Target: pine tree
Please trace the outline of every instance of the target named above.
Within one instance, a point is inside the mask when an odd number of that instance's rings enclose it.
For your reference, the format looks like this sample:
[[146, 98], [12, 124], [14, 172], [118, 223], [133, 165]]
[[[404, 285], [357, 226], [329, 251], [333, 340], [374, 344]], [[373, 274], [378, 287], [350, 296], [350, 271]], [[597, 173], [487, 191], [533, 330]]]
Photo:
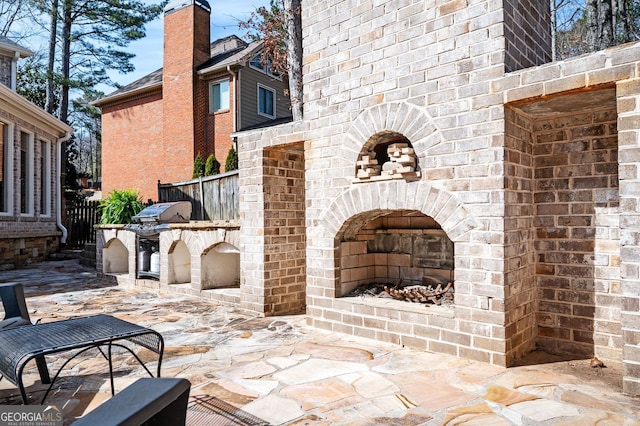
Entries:
[[210, 176], [215, 175], [220, 173], [220, 164], [213, 154], [211, 154], [207, 159], [205, 167], [205, 170], [204, 175], [206, 176]]
[[192, 178], [195, 179], [201, 176], [204, 176], [205, 170], [205, 164], [200, 153], [198, 153], [194, 161], [193, 173]]
[[225, 165], [225, 172], [227, 172], [238, 169], [238, 155], [236, 151], [233, 146], [232, 146], [229, 151], [227, 157]]

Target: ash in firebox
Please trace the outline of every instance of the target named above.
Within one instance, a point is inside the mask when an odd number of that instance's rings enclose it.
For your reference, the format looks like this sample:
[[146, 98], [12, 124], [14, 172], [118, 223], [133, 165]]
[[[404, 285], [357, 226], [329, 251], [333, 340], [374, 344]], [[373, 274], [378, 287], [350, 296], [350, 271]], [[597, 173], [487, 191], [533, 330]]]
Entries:
[[445, 283], [426, 277], [422, 284], [414, 285], [416, 284], [403, 285], [402, 280], [394, 284], [388, 283], [373, 283], [361, 285], [345, 296], [347, 297], [370, 297], [389, 298], [416, 303], [443, 305], [449, 305], [453, 304], [454, 298], [454, 286], [453, 280]]

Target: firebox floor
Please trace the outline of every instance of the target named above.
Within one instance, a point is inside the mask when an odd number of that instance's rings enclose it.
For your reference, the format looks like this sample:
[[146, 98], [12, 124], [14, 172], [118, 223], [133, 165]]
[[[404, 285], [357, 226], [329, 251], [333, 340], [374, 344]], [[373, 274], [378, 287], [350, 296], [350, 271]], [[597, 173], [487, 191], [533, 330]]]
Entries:
[[[49, 321], [108, 312], [115, 316], [156, 330], [164, 336], [166, 344], [161, 376], [186, 378], [192, 382], [191, 397], [193, 401], [215, 399], [274, 425], [450, 425], [459, 424], [522, 425], [590, 425], [601, 424], [640, 425], [640, 399], [623, 395], [621, 388], [622, 367], [613, 360], [603, 360], [608, 368], [591, 368], [587, 359], [559, 359], [543, 353], [533, 353], [524, 365], [507, 369], [453, 357], [416, 351], [387, 344], [306, 327], [304, 315], [265, 318], [249, 316], [233, 308], [190, 296], [118, 286], [71, 260], [33, 265], [30, 269], [2, 272], [0, 280], [22, 282], [26, 286], [27, 303], [33, 320]], [[87, 352], [65, 367], [48, 402], [62, 408], [66, 425], [110, 397], [109, 377], [104, 372], [104, 359]], [[146, 374], [129, 354], [115, 354], [114, 364], [116, 392]], [[28, 393], [35, 402], [44, 392], [35, 364], [27, 367], [24, 380]], [[20, 395], [10, 383], [0, 380], [0, 404], [21, 404]], [[61, 361], [52, 356], [48, 360], [52, 368], [60, 365]]]

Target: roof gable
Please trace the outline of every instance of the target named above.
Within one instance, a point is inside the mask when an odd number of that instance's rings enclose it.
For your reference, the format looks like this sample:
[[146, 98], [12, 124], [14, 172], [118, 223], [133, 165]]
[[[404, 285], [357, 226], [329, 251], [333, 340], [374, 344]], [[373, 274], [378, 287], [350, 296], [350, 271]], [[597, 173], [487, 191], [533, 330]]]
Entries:
[[[250, 57], [259, 51], [262, 45], [262, 41], [256, 41], [248, 43], [233, 35], [216, 40], [211, 43], [211, 57], [205, 62], [197, 67], [198, 74], [205, 74], [232, 66], [244, 63]], [[122, 87], [99, 100], [92, 102], [93, 105], [102, 106], [114, 101], [162, 86], [163, 73], [161, 68], [129, 84]]]
[[4, 36], [0, 36], [0, 53], [9, 54], [13, 55], [14, 53], [18, 53], [20, 58], [25, 58], [33, 55], [34, 53], [28, 49], [25, 48], [20, 45], [12, 40]]

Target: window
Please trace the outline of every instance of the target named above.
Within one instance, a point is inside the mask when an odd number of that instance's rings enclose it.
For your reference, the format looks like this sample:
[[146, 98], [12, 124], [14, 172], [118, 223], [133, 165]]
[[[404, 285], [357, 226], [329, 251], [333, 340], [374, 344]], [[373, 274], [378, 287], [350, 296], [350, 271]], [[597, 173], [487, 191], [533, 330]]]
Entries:
[[222, 110], [229, 110], [229, 79], [215, 82], [210, 84], [210, 105], [209, 112], [211, 113]]
[[0, 213], [9, 213], [12, 209], [12, 195], [13, 169], [12, 165], [13, 161], [12, 157], [13, 149], [13, 126], [3, 122], [0, 122]]
[[275, 92], [274, 90], [258, 84], [258, 114], [271, 118], [275, 118]]
[[20, 132], [20, 213], [28, 215], [33, 214], [33, 179], [34, 175], [33, 146], [33, 135], [25, 132]]
[[41, 190], [40, 199], [40, 216], [51, 216], [51, 207], [50, 203], [51, 197], [51, 158], [50, 143], [46, 141], [41, 141], [40, 144], [41, 148], [40, 175]]
[[265, 64], [260, 53], [251, 59], [250, 64], [251, 67], [264, 73], [268, 75], [276, 78], [281, 79], [281, 75], [279, 73], [272, 71], [272, 63], [270, 59], [267, 59]]

